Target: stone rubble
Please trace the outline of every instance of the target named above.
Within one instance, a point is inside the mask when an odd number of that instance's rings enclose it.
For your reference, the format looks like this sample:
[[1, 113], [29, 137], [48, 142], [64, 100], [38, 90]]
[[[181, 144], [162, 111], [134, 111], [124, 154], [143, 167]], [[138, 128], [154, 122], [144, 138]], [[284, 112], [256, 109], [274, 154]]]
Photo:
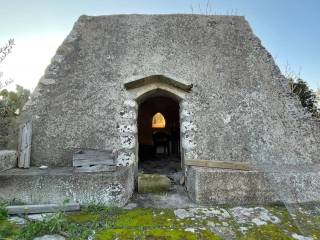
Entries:
[[34, 238], [34, 240], [65, 240], [65, 238], [63, 236], [55, 234], [56, 235], [46, 235], [39, 237]]
[[247, 208], [245, 207], [235, 207], [231, 209], [230, 210], [230, 211], [232, 215], [236, 220], [239, 224], [250, 223], [254, 224], [258, 226], [264, 225], [268, 223], [280, 223], [280, 219], [272, 214], [266, 209], [262, 207]]

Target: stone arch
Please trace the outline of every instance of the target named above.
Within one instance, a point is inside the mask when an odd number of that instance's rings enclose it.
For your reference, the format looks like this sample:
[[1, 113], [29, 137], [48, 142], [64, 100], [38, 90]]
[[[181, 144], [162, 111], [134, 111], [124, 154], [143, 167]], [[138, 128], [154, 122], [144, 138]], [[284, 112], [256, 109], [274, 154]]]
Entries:
[[173, 98], [179, 102], [184, 99], [186, 94], [190, 92], [193, 86], [192, 84], [187, 84], [173, 79], [163, 75], [150, 75], [152, 76], [145, 77], [138, 79], [130, 81], [124, 84], [125, 88], [133, 94], [133, 98], [138, 104], [148, 97], [155, 94], [160, 91], [168, 96]]
[[193, 86], [193, 84], [188, 84], [184, 83], [181, 81], [175, 80], [171, 77], [168, 77], [164, 75], [149, 75], [151, 76], [144, 77], [137, 79], [137, 78], [127, 82], [124, 85], [127, 90], [133, 89], [139, 87], [155, 83], [161, 83], [173, 86], [182, 90], [187, 91], [185, 92], [190, 92]]
[[[194, 141], [190, 138], [194, 136], [193, 130], [189, 131], [188, 127], [192, 121], [192, 114], [188, 109], [189, 105], [186, 100], [187, 95], [191, 92], [193, 85], [185, 83], [181, 81], [174, 80], [173, 78], [162, 75], [150, 75], [150, 76], [138, 78], [130, 78], [125, 81], [124, 87], [127, 91], [127, 98], [124, 103], [124, 112], [129, 114], [122, 115], [126, 118], [125, 122], [130, 122], [130, 126], [125, 127], [125, 132], [121, 127], [120, 132], [120, 136], [126, 140], [130, 137], [135, 140], [135, 144], [126, 149], [120, 151], [118, 163], [120, 165], [135, 164], [138, 168], [138, 121], [138, 114], [139, 104], [151, 97], [160, 96], [168, 97], [175, 100], [179, 105], [180, 135], [181, 145], [180, 149], [181, 155], [181, 163], [183, 168], [185, 155], [190, 152], [190, 144], [186, 144]], [[124, 151], [123, 155], [121, 151]]]

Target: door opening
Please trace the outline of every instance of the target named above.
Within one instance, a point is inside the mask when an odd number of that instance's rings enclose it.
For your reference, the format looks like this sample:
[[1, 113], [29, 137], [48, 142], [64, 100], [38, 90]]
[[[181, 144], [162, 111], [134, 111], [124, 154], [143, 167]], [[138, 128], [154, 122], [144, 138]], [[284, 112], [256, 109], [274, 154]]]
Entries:
[[139, 171], [145, 173], [156, 173], [169, 175], [181, 171], [180, 137], [179, 106], [179, 102], [174, 98], [161, 94], [154, 96], [150, 96], [139, 104], [138, 119], [138, 130], [139, 152], [139, 164], [138, 162]]

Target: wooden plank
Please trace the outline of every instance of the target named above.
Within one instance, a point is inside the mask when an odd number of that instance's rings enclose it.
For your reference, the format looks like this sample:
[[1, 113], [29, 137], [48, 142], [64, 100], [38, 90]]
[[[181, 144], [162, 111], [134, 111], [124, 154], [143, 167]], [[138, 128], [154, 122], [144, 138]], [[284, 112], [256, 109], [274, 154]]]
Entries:
[[202, 160], [185, 160], [185, 164], [191, 166], [195, 166], [213, 168], [220, 168], [227, 169], [242, 170], [247, 171], [251, 170], [250, 165], [246, 162], [234, 162], [220, 161]]
[[114, 157], [114, 156], [109, 154], [101, 155], [95, 155], [79, 154], [74, 154], [73, 157], [74, 160], [81, 159], [113, 159]]
[[19, 136], [18, 155], [18, 167], [21, 168], [29, 168], [30, 166], [31, 143], [32, 139], [32, 125], [31, 121], [28, 121], [20, 126], [19, 129]]
[[97, 150], [85, 149], [83, 150], [78, 150], [73, 156], [73, 166], [76, 167], [90, 167], [93, 165], [100, 165], [98, 166], [104, 165], [108, 165], [112, 166], [115, 165], [115, 161], [113, 152], [109, 150]]
[[76, 203], [70, 203], [62, 206], [57, 204], [49, 204], [29, 205], [25, 205], [9, 206], [5, 208], [8, 210], [8, 214], [32, 214], [47, 213], [56, 212], [61, 210], [66, 211], [79, 211], [80, 209], [80, 204]]
[[116, 170], [116, 166], [114, 164], [113, 166], [107, 165], [94, 165], [92, 166], [86, 166], [76, 167], [74, 168], [74, 172], [84, 172], [88, 173], [93, 172], [104, 172], [102, 171], [108, 172], [112, 172]]
[[74, 154], [74, 159], [92, 158], [113, 158], [113, 155], [111, 154], [95, 154], [97, 155], [89, 154]]
[[110, 150], [102, 150], [86, 149], [79, 149], [79, 150], [74, 153], [77, 154], [84, 154], [93, 155], [108, 154], [112, 154], [112, 151]]
[[99, 164], [110, 165], [115, 165], [115, 163], [114, 159], [75, 159], [73, 162], [73, 166], [76, 167], [86, 165], [95, 165]]
[[74, 172], [84, 172], [88, 173], [93, 172], [111, 172], [116, 170], [116, 163], [114, 157], [115, 159], [113, 152], [109, 150], [100, 150], [85, 149], [81, 150], [78, 150], [73, 156], [73, 160]]

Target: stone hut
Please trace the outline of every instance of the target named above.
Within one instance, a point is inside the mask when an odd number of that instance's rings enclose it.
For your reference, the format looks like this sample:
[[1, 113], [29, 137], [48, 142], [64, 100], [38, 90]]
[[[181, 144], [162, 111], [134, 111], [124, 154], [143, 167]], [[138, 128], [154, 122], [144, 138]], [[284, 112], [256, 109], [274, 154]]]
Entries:
[[[320, 162], [320, 124], [305, 113], [299, 101], [289, 90], [287, 80], [281, 73], [273, 59], [255, 35], [244, 17], [238, 16], [174, 15], [137, 15], [81, 16], [52, 59], [24, 111], [24, 119], [32, 119], [32, 135], [31, 168], [27, 170], [10, 170], [0, 174], [1, 181], [5, 183], [0, 188], [1, 196], [12, 197], [29, 202], [53, 202], [68, 197], [81, 202], [100, 201], [123, 205], [135, 190], [141, 158], [149, 159], [151, 154], [174, 154], [185, 178], [186, 190], [193, 201], [204, 204], [219, 203], [261, 203], [277, 201], [279, 197], [272, 187], [267, 169], [279, 169], [285, 166], [317, 166]], [[76, 173], [72, 171], [73, 155], [78, 149], [112, 150], [116, 166], [113, 171], [90, 173]], [[296, 177], [296, 184], [306, 193], [313, 192], [312, 198], [319, 198], [319, 173], [311, 170], [292, 174]], [[159, 137], [159, 149], [155, 149], [155, 132], [164, 134]], [[50, 170], [35, 170], [40, 165], [48, 165]], [[154, 122], [162, 127], [151, 127]], [[303, 201], [314, 200], [306, 197]], [[148, 165], [148, 159], [143, 164]]]

